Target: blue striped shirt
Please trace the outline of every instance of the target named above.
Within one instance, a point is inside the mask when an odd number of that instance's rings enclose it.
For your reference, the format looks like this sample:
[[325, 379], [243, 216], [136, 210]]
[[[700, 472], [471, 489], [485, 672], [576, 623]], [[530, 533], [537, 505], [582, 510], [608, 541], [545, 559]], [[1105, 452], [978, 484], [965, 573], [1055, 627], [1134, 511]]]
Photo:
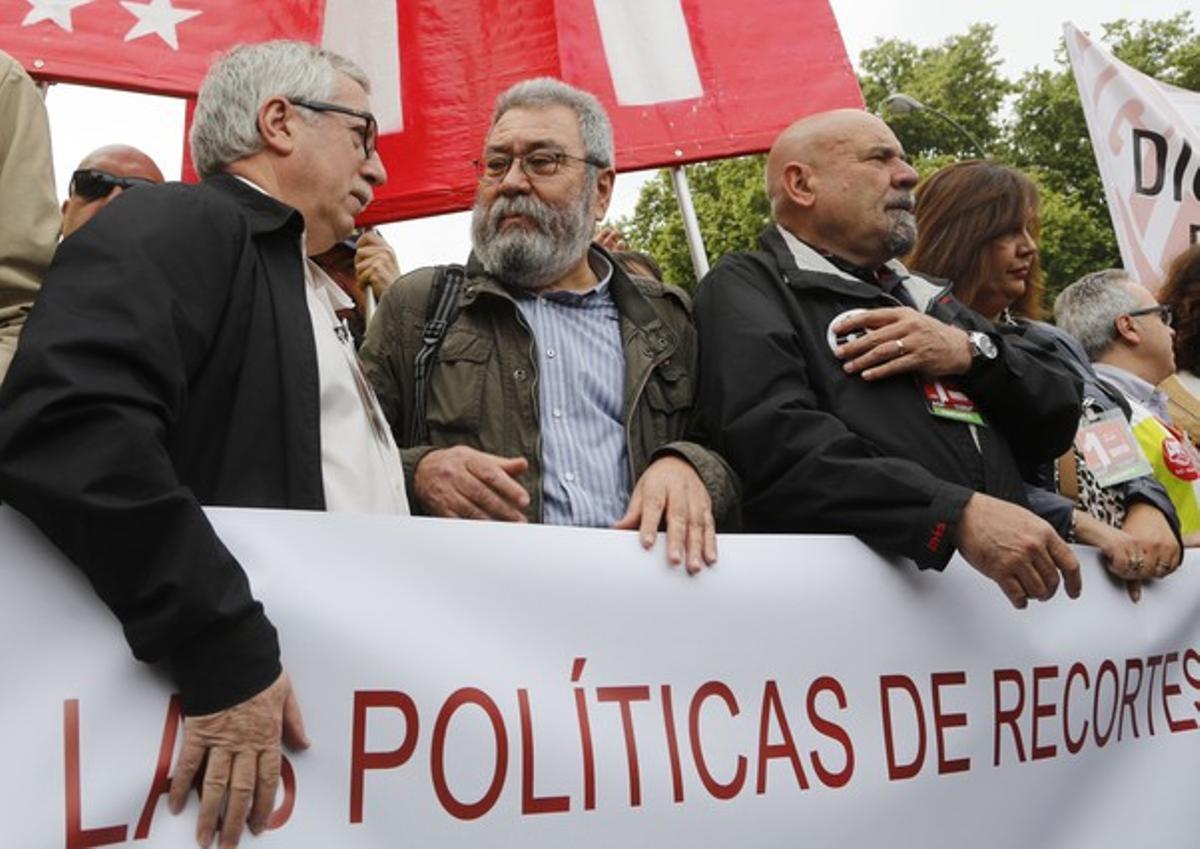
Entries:
[[533, 332], [537, 354], [543, 474], [543, 520], [546, 524], [607, 527], [624, 515], [631, 491], [623, 408], [625, 361], [620, 335], [619, 314], [610, 290], [612, 267], [594, 251], [590, 256], [594, 266], [603, 262], [600, 284], [585, 293], [556, 291], [518, 298], [518, 306]]

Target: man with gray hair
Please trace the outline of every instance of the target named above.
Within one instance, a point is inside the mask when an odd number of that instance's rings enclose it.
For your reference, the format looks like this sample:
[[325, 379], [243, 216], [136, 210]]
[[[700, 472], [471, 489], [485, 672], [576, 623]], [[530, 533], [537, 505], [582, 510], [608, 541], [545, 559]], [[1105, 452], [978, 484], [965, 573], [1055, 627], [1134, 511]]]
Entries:
[[335, 54], [295, 41], [236, 47], [211, 67], [200, 90], [191, 137], [193, 159], [203, 182], [143, 187], [114, 198], [103, 213], [62, 243], [0, 396], [0, 497], [30, 517], [84, 572], [120, 621], [137, 658], [167, 663], [181, 692], [186, 723], [170, 792], [171, 808], [179, 812], [198, 771], [205, 770], [196, 839], [207, 847], [219, 827], [221, 847], [235, 846], [246, 823], [255, 834], [268, 823], [280, 771], [280, 740], [306, 746], [298, 704], [280, 658], [278, 637], [237, 562], [216, 536], [200, 505], [406, 513], [407, 503], [396, 450], [334, 312], [343, 302], [338, 287], [307, 259], [346, 237], [386, 174], [375, 150], [376, 124], [369, 110], [367, 80], [359, 68]]
[[[724, 523], [736, 510], [736, 492], [730, 470], [716, 454], [687, 438], [693, 398], [696, 345], [687, 296], [676, 287], [627, 275], [591, 237], [611, 198], [614, 178], [612, 129], [604, 110], [593, 96], [551, 78], [522, 81], [499, 96], [478, 167], [479, 181], [472, 225], [472, 254], [464, 270], [424, 268], [403, 277], [382, 299], [361, 353], [401, 447], [413, 507], [433, 515], [640, 530], [643, 546], [652, 547], [661, 521], [666, 523], [668, 561], [695, 573], [716, 559], [714, 515]], [[443, 301], [447, 280], [464, 279], [453, 301]], [[436, 354], [423, 337], [444, 328]], [[433, 363], [423, 377], [421, 362]]]
[[[1170, 307], [1159, 303], [1151, 292], [1117, 268], [1089, 273], [1063, 290], [1055, 300], [1054, 313], [1057, 325], [1079, 341], [1102, 382], [1120, 392], [1130, 409], [1129, 421], [1139, 445], [1176, 509], [1185, 546], [1200, 544], [1200, 494], [1195, 483], [1200, 476], [1200, 457], [1183, 432], [1173, 426], [1168, 412], [1166, 395], [1155, 387], [1175, 372], [1173, 318]], [[1164, 577], [1179, 564], [1174, 554], [1151, 552], [1151, 576]]]

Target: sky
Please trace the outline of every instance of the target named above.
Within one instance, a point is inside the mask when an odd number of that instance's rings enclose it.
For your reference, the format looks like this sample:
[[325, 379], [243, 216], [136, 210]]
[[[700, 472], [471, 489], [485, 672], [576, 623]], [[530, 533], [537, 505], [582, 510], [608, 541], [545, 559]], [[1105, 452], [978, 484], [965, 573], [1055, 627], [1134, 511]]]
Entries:
[[[1035, 66], [1051, 67], [1064, 20], [1098, 37], [1101, 23], [1121, 18], [1158, 19], [1194, 9], [1194, 0], [1018, 0], [1006, 3], [990, 0], [830, 0], [850, 59], [857, 66], [858, 55], [880, 38], [896, 37], [929, 47], [979, 21], [994, 24], [1005, 75], [1014, 78]], [[50, 89], [46, 100], [50, 116], [58, 191], [63, 198], [71, 172], [86, 153], [107, 143], [132, 143], [152, 156], [168, 179], [178, 179], [182, 163], [184, 109], [182, 100], [58, 84]], [[459, 213], [385, 225], [380, 229], [396, 251], [402, 269], [408, 270], [428, 264], [464, 261], [469, 248], [469, 213]], [[611, 219], [632, 214], [641, 186], [654, 172], [635, 172], [618, 175], [610, 215]]]

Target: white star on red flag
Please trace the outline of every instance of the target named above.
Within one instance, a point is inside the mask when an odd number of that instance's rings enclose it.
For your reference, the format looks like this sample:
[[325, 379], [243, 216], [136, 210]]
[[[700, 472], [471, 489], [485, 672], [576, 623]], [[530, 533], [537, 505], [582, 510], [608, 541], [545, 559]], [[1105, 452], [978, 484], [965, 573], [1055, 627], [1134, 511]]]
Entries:
[[174, 50], [179, 49], [176, 27], [184, 21], [201, 14], [200, 10], [179, 9], [171, 6], [171, 0], [151, 0], [147, 3], [131, 2], [131, 0], [122, 0], [121, 5], [139, 20], [124, 37], [126, 42], [148, 35], [157, 35]]
[[41, 21], [50, 20], [67, 32], [73, 32], [73, 26], [71, 13], [74, 8], [93, 2], [95, 0], [27, 0], [32, 7], [22, 22], [22, 26], [29, 26]]

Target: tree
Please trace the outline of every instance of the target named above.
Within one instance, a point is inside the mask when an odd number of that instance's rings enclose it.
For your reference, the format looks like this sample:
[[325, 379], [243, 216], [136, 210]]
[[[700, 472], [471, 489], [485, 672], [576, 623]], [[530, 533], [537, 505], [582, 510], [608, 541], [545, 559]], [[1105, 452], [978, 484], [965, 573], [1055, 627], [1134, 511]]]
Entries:
[[[918, 50], [913, 44], [897, 39], [877, 39], [873, 47], [863, 52], [860, 61], [862, 72], [859, 81], [867, 108], [878, 111], [887, 95], [902, 92], [953, 117], [989, 151], [1000, 143], [1002, 127], [996, 118], [1004, 98], [1013, 91], [1014, 86], [1000, 75], [1000, 62], [992, 25], [974, 24], [965, 34], [948, 37], [938, 46]], [[969, 158], [977, 155], [969, 140], [944, 122], [922, 113], [889, 117], [889, 123], [909, 155], [916, 159], [942, 154]]]
[[[1001, 75], [993, 27], [978, 23], [932, 47], [922, 48], [901, 39], [880, 39], [860, 56], [860, 85], [868, 108], [877, 109], [889, 93], [903, 92], [954, 117], [982, 142], [993, 157], [1028, 171], [1041, 188], [1043, 204], [1041, 250], [1049, 297], [1088, 270], [1121, 263], [1073, 75], [1061, 46], [1052, 69], [1034, 68], [1012, 83]], [[727, 251], [752, 249], [769, 214], [762, 188], [762, 156], [710, 162], [686, 168], [709, 257], [716, 259]], [[1101, 40], [1123, 61], [1162, 81], [1200, 91], [1200, 39], [1187, 12], [1162, 21], [1115, 21], [1104, 25]], [[619, 222], [633, 246], [657, 256], [671, 280], [689, 287], [695, 280], [669, 175], [665, 172], [646, 186], [631, 219]], [[922, 176], [954, 159], [975, 155], [968, 141], [951, 126], [930, 116], [886, 116]]]
[[[685, 167], [707, 253], [713, 259], [731, 251], [753, 249], [758, 235], [769, 221], [769, 209], [763, 187], [764, 156], [759, 155], [702, 163]], [[669, 172], [664, 170], [643, 187], [632, 218], [617, 223], [631, 245], [654, 256], [662, 268], [666, 279], [690, 287], [695, 279], [682, 221]]]

